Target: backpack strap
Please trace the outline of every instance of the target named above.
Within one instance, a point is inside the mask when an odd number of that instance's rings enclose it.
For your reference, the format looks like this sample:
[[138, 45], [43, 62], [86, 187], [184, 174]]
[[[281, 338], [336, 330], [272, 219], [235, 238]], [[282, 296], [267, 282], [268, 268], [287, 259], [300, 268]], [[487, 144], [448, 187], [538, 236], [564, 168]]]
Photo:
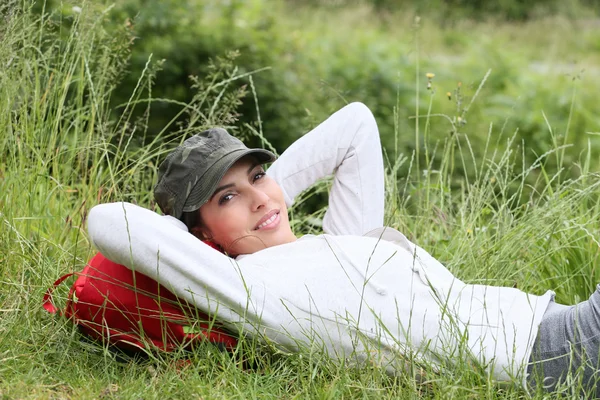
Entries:
[[58, 285], [60, 285], [64, 280], [76, 274], [73, 272], [63, 275], [63, 276], [56, 280], [52, 286], [48, 288], [43, 298], [43, 308], [47, 311], [52, 314], [59, 313], [59, 315], [63, 315], [55, 305], [53, 301], [52, 294]]

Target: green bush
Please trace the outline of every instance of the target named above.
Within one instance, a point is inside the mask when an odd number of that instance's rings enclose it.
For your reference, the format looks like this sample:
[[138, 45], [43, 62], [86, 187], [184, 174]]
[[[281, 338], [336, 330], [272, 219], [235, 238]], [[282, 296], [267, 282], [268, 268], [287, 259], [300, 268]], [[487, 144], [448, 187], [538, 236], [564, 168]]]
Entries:
[[[125, 105], [134, 89], [143, 90], [142, 101], [153, 98], [147, 107], [137, 107], [133, 118], [148, 124], [143, 134], [134, 131], [133, 143], [141, 147], [166, 129], [169, 134], [162, 137], [179, 139], [191, 116], [182, 111], [181, 103], [192, 102], [198, 91], [191, 76], [202, 80], [212, 72], [210, 62], [238, 50], [239, 55], [227, 71], [229, 84], [210, 89], [216, 110], [221, 110], [220, 96], [244, 96], [236, 112], [238, 120], [209, 115], [195, 119], [196, 129], [225, 122], [234, 133], [248, 138], [251, 145], [261, 145], [260, 140], [247, 132], [262, 129], [266, 138], [280, 151], [286, 148], [293, 140], [347, 102], [361, 101], [372, 109], [378, 121], [384, 146], [389, 158], [416, 153], [420, 169], [441, 153], [425, 154], [424, 147], [449, 140], [452, 134], [467, 138], [475, 154], [484, 151], [489, 129], [500, 145], [505, 146], [507, 137], [517, 132], [516, 145], [523, 140], [525, 161], [532, 163], [546, 147], [566, 141], [574, 146], [565, 152], [566, 161], [577, 161], [589, 138], [593, 148], [600, 146], [596, 138], [584, 133], [598, 131], [598, 118], [593, 111], [593, 90], [571, 95], [581, 81], [565, 74], [534, 71], [536, 64], [552, 67], [554, 60], [540, 52], [532, 57], [532, 48], [546, 36], [540, 33], [518, 51], [510, 47], [512, 33], [482, 34], [485, 30], [504, 29], [504, 25], [479, 25], [456, 18], [442, 28], [436, 17], [423, 16], [417, 25], [409, 13], [392, 10], [377, 14], [368, 7], [352, 6], [362, 2], [342, 1], [306, 6], [310, 2], [257, 0], [221, 2], [214, 0], [200, 0], [187, 2], [154, 0], [123, 0], [107, 12], [115, 29], [130, 29], [135, 37], [131, 51], [129, 69], [112, 95], [112, 106]], [[579, 54], [592, 54], [598, 43], [598, 35], [588, 28], [575, 43]], [[450, 6], [465, 15], [469, 7], [482, 8], [485, 3], [447, 2], [440, 8], [432, 1], [418, 3], [432, 10]], [[555, 27], [551, 21], [541, 28], [577, 31], [576, 23], [562, 22]], [[492, 70], [475, 102], [465, 111], [488, 69]], [[458, 82], [462, 82], [460, 105], [455, 94], [449, 102], [445, 92], [455, 93]], [[157, 72], [140, 83], [139, 77], [148, 66]], [[426, 72], [435, 72], [431, 90], [427, 89]], [[594, 86], [596, 82], [584, 72], [582, 80]], [[552, 170], [557, 166], [557, 159], [545, 165]], [[72, 15], [70, 7], [64, 7], [63, 14]], [[460, 115], [463, 119], [459, 126], [453, 123]], [[428, 113], [444, 115], [427, 118]], [[407, 173], [407, 163], [399, 173]], [[449, 10], [446, 19], [455, 18]]]
[[[147, 1], [129, 0], [120, 4], [114, 18], [117, 23], [127, 18], [135, 29], [136, 39], [131, 59], [131, 72], [123, 81], [113, 103], [125, 102], [127, 94], [137, 85], [137, 78], [147, 63], [150, 53], [154, 60], [164, 60], [162, 68], [152, 86], [152, 97], [189, 102], [193, 96], [191, 76], [205, 77], [208, 73], [209, 61], [234, 50], [241, 54], [235, 61], [237, 66], [236, 75], [251, 74], [264, 130], [269, 132], [269, 140], [280, 149], [290, 144], [294, 137], [307, 127], [305, 107], [315, 107], [315, 100], [308, 94], [294, 67], [298, 51], [292, 38], [285, 34], [285, 28], [278, 17], [281, 6], [278, 2], [268, 2], [263, 0], [222, 2], [212, 1], [189, 2], [154, 0]], [[255, 128], [258, 117], [249, 79], [245, 78], [232, 83], [230, 89], [234, 90], [242, 85], [247, 85], [248, 96], [239, 108], [240, 121], [230, 128], [236, 131], [244, 130], [244, 124], [252, 124]], [[180, 111], [180, 106], [167, 102], [154, 101], [152, 105], [152, 118], [149, 131], [151, 136], [159, 132]]]
[[392, 11], [409, 11], [418, 15], [435, 18], [442, 23], [446, 23], [456, 18], [489, 19], [508, 21], [524, 21], [558, 13], [571, 17], [589, 15], [589, 11], [597, 13], [600, 2], [596, 0], [501, 0], [497, 1], [475, 0], [346, 0], [288, 0], [289, 3], [296, 5], [305, 5], [325, 7], [334, 9], [347, 6], [364, 5], [370, 6], [380, 13], [386, 13]]

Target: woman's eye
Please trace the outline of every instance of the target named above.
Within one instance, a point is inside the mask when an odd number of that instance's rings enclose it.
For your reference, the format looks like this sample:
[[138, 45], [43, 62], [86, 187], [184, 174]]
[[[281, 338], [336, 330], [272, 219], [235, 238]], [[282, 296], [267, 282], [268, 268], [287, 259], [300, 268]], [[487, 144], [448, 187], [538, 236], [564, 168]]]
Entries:
[[264, 171], [262, 171], [254, 175], [253, 181], [256, 181], [262, 178], [266, 175]]
[[234, 195], [232, 194], [226, 194], [219, 198], [219, 200], [218, 204], [221, 205], [229, 201], [233, 198]]

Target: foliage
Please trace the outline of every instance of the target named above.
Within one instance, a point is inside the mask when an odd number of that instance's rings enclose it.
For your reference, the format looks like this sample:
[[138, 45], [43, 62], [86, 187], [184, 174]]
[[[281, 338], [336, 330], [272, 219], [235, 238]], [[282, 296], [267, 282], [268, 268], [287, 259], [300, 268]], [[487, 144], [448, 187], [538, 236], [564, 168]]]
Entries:
[[471, 0], [339, 0], [288, 0], [295, 4], [309, 4], [313, 6], [330, 7], [335, 8], [358, 4], [369, 5], [380, 12], [388, 12], [394, 10], [409, 10], [417, 14], [435, 18], [442, 23], [450, 19], [465, 18], [483, 19], [514, 20], [521, 21], [533, 19], [552, 14], [560, 13], [571, 16], [582, 16], [590, 12], [595, 12], [599, 5], [598, 0], [571, 0], [567, 1], [553, 0], [503, 0], [499, 1]]
[[[383, 16], [371, 13], [368, 9], [352, 8], [336, 10], [336, 15], [314, 8], [291, 8], [287, 3], [259, 1], [164, 3], [154, 6], [150, 2], [143, 8], [133, 0], [122, 3], [112, 17], [114, 21], [131, 21], [137, 39], [132, 49], [131, 71], [113, 97], [113, 104], [125, 103], [151, 53], [154, 60], [165, 60], [152, 88], [152, 96], [187, 102], [195, 96], [190, 76], [205, 77], [210, 59], [215, 59], [231, 50], [238, 50], [240, 55], [235, 61], [239, 75], [252, 72], [252, 82], [247, 78], [230, 83], [229, 90], [245, 85], [248, 93], [238, 110], [240, 121], [232, 127], [245, 137], [248, 130], [260, 129], [279, 152], [316, 123], [347, 102], [360, 101], [368, 105], [376, 115], [387, 152], [410, 154], [427, 141], [433, 143], [446, 140], [452, 127], [435, 117], [429, 121], [428, 132], [417, 141], [407, 133], [415, 129], [415, 115], [442, 113], [457, 117], [468, 103], [488, 69], [492, 72], [477, 102], [470, 109], [460, 132], [469, 133], [476, 153], [483, 147], [489, 127], [500, 136], [517, 131], [528, 147], [523, 156], [531, 163], [555, 140], [574, 146], [565, 152], [569, 161], [576, 160], [589, 138], [580, 133], [597, 131], [599, 117], [594, 113], [592, 97], [600, 82], [594, 69], [592, 60], [584, 65], [556, 64], [554, 60], [570, 48], [578, 51], [571, 57], [583, 57], [594, 52], [591, 46], [599, 40], [594, 27], [558, 20], [540, 20], [531, 30], [554, 31], [552, 35], [540, 35], [524, 29], [518, 34], [531, 40], [531, 48], [523, 47], [520, 53], [509, 48], [515, 33], [470, 34], [485, 27], [479, 25], [439, 29], [423, 18], [418, 22], [393, 11]], [[177, 113], [177, 104], [153, 101], [148, 133], [153, 138]], [[446, 92], [455, 90], [459, 81], [463, 82], [464, 105], [446, 99]], [[437, 73], [432, 91], [426, 91], [425, 72]], [[546, 54], [533, 54], [539, 48], [549, 48], [557, 43], [563, 47]], [[580, 31], [579, 37], [565, 38], [573, 29]], [[416, 105], [419, 97], [426, 93], [432, 96]], [[589, 89], [579, 94], [580, 81]], [[394, 134], [395, 125], [401, 130], [398, 139]], [[256, 121], [259, 114], [262, 119], [259, 127]], [[599, 142], [591, 137], [595, 149]], [[510, 112], [509, 109], [529, 112]]]
[[[286, 29], [277, 17], [280, 6], [277, 2], [254, 0], [250, 2], [234, 1], [229, 2], [211, 1], [188, 2], [153, 0], [142, 2], [138, 0], [129, 0], [120, 4], [113, 17], [117, 24], [124, 20], [130, 21], [135, 30], [136, 40], [131, 62], [131, 71], [122, 84], [112, 104], [127, 101], [126, 94], [135, 86], [138, 75], [146, 63], [149, 53], [157, 60], [163, 60], [162, 69], [152, 89], [152, 97], [172, 99], [187, 102], [193, 98], [194, 92], [189, 89], [194, 77], [205, 78], [211, 61], [231, 51], [237, 51], [239, 56], [236, 60], [239, 75], [252, 74], [252, 85], [260, 100], [258, 105], [250, 97], [237, 108], [242, 120], [237, 126], [230, 121], [230, 127], [239, 131], [244, 131], [244, 123], [253, 124], [257, 119], [257, 106], [267, 131], [271, 132], [270, 141], [280, 148], [289, 145], [291, 139], [288, 133], [295, 126], [305, 126], [302, 82], [297, 81], [293, 69], [287, 69], [294, 61], [296, 50], [294, 43], [281, 33]], [[150, 135], [155, 135], [178, 113], [178, 106], [169, 102], [163, 103], [155, 101], [152, 105], [153, 116], [150, 126]], [[238, 86], [251, 84], [248, 78], [242, 82], [235, 82]]]
[[[206, 80], [212, 62], [236, 51], [234, 78], [214, 94], [237, 97], [242, 101], [228, 127], [241, 137], [252, 138], [252, 131], [259, 131], [280, 152], [298, 137], [347, 102], [362, 101], [373, 110], [379, 123], [383, 143], [389, 154], [418, 152], [420, 166], [427, 164], [421, 146], [445, 142], [453, 128], [444, 118], [433, 117], [417, 130], [425, 113], [449, 115], [453, 119], [461, 115], [488, 70], [493, 70], [477, 101], [470, 107], [457, 131], [469, 134], [476, 154], [484, 147], [487, 133], [491, 128], [500, 147], [515, 130], [526, 145], [523, 156], [527, 162], [533, 162], [549, 144], [562, 143], [571, 146], [563, 153], [568, 161], [576, 160], [590, 138], [593, 148], [600, 146], [596, 138], [581, 133], [596, 132], [600, 120], [593, 108], [592, 97], [600, 84], [595, 58], [591, 58], [599, 39], [593, 24], [560, 18], [541, 19], [527, 26], [513, 25], [507, 29], [500, 23], [479, 24], [444, 11], [448, 23], [436, 24], [436, 17], [427, 12], [420, 19], [391, 7], [383, 13], [352, 3], [334, 2], [335, 8], [305, 6], [303, 2], [253, 0], [248, 2], [201, 0], [187, 2], [126, 0], [115, 5], [107, 14], [114, 29], [128, 29], [133, 36], [129, 72], [119, 75], [117, 90], [111, 94], [111, 106], [121, 111], [139, 82], [139, 76], [149, 67], [155, 70], [140, 89], [155, 100], [134, 110], [132, 118], [147, 120], [147, 130], [133, 132], [132, 144], [139, 147], [161, 134], [167, 140], [182, 140], [181, 131], [188, 118], [178, 103], [189, 103], [197, 96], [196, 80]], [[456, 95], [448, 102], [446, 93], [456, 90], [459, 81], [464, 104], [458, 104]], [[432, 90], [427, 90], [426, 72], [435, 72]], [[547, 169], [554, 170], [557, 161], [548, 159]], [[510, 46], [516, 41], [523, 41], [518, 52]], [[69, 16], [72, 12], [69, 7], [62, 7], [62, 14]], [[198, 130], [215, 122], [203, 120]], [[248, 144], [259, 145], [262, 141], [254, 137]], [[416, 130], [420, 138], [416, 141], [410, 132]], [[397, 125], [401, 135], [393, 134]], [[47, 9], [56, 7], [49, 1]], [[576, 61], [565, 60], [565, 54]]]

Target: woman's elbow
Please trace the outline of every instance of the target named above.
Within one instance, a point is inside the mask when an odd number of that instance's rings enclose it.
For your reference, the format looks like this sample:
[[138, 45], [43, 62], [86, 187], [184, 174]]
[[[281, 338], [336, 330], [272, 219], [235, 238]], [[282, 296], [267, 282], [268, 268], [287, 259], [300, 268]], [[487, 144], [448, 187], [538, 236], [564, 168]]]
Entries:
[[371, 110], [364, 103], [360, 102], [353, 102], [344, 107], [348, 112], [349, 114], [357, 117], [364, 120], [369, 120], [375, 122], [374, 116]]

